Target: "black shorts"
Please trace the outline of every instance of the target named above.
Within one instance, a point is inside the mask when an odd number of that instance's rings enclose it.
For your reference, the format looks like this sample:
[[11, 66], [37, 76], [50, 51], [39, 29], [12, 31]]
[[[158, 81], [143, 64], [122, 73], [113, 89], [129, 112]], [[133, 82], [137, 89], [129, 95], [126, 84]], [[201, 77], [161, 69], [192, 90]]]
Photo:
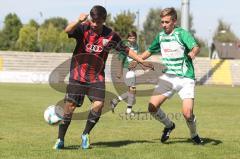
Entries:
[[105, 95], [105, 82], [87, 83], [74, 80], [70, 80], [68, 86], [67, 84], [67, 88], [65, 98], [64, 102], [65, 101], [73, 102], [78, 107], [79, 107], [83, 104], [85, 95], [87, 95], [89, 99], [91, 102], [96, 101], [104, 101]]

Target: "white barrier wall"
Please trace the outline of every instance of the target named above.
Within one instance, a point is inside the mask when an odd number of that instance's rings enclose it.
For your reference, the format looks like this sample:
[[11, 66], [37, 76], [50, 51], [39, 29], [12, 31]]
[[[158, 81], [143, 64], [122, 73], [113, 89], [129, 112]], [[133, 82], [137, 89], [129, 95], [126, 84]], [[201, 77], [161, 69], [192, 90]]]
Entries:
[[[15, 83], [48, 83], [50, 82], [57, 83], [69, 80], [68, 79], [68, 75], [71, 56], [71, 53], [42, 53], [20, 52], [4, 51], [0, 51], [0, 82]], [[196, 58], [194, 61], [195, 70], [197, 83], [202, 84], [208, 84], [233, 85], [240, 85], [240, 60], [211, 60], [207, 58]], [[148, 60], [153, 62], [155, 66], [155, 71], [145, 72], [141, 70], [136, 71], [139, 78], [137, 78], [137, 82], [148, 83], [156, 83], [158, 78], [161, 73], [162, 68], [160, 60], [160, 56], [153, 56]], [[112, 82], [112, 80], [117, 82], [121, 82], [121, 80], [116, 79], [116, 75], [119, 69], [120, 64], [115, 55], [109, 54], [105, 69], [106, 79], [107, 82]]]

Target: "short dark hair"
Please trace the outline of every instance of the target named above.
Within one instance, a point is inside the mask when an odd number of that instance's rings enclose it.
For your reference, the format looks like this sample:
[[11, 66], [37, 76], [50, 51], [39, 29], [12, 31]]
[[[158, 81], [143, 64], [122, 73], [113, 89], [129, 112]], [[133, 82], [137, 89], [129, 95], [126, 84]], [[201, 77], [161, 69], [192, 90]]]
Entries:
[[133, 37], [137, 38], [137, 33], [135, 31], [131, 31], [129, 32], [127, 37], [130, 38], [128, 37]]
[[95, 5], [95, 7], [94, 5], [90, 11], [90, 15], [92, 19], [104, 18], [102, 19], [106, 20], [107, 15], [107, 11], [106, 10], [103, 6], [97, 5]]

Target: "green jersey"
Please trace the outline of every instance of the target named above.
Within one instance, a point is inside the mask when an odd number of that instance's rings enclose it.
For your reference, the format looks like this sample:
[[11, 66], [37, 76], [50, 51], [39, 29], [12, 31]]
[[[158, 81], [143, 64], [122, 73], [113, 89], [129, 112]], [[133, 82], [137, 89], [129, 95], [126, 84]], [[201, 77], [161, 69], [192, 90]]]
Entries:
[[148, 49], [148, 50], [151, 54], [160, 52], [162, 56], [162, 62], [166, 68], [163, 72], [165, 73], [172, 74], [183, 77], [194, 79], [195, 77], [194, 69], [193, 65], [192, 60], [188, 55], [188, 54], [192, 49], [193, 47], [197, 46], [197, 42], [189, 32], [179, 27], [176, 27], [171, 34], [167, 34], [163, 31], [160, 32], [156, 37]]
[[[123, 64], [123, 68], [128, 68], [130, 63], [134, 60], [130, 57], [125, 54], [127, 53], [121, 52], [120, 52], [118, 57], [119, 59], [120, 60], [121, 60]], [[133, 46], [128, 43], [126, 45], [131, 49], [137, 53], [138, 55], [139, 53], [139, 48], [137, 44]]]

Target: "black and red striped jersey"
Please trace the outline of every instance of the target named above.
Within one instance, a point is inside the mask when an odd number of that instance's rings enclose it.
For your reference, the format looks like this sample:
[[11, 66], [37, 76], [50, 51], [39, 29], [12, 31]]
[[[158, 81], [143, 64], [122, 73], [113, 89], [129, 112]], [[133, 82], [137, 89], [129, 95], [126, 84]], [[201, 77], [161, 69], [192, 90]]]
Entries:
[[100, 35], [96, 34], [90, 27], [90, 22], [84, 22], [86, 23], [79, 24], [74, 31], [68, 34], [69, 38], [76, 38], [76, 46], [73, 53], [71, 62], [70, 71], [70, 79], [71, 79], [83, 82], [93, 83], [103, 81], [105, 80], [105, 74], [104, 70], [106, 61], [110, 50], [113, 49], [117, 50], [119, 52], [121, 51], [128, 52], [129, 48], [122, 43], [121, 39], [118, 34], [114, 32], [109, 28], [103, 25], [103, 30]]

